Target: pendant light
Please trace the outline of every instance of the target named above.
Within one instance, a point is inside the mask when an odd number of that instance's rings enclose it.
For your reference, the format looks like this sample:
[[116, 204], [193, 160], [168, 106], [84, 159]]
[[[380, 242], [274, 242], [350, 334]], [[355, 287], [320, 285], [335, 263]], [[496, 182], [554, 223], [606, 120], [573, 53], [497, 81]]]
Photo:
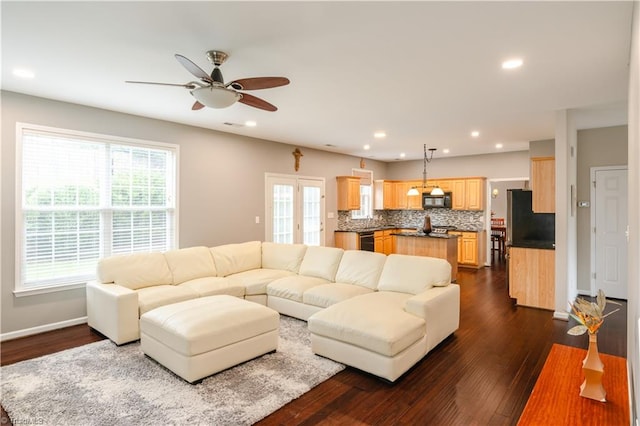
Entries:
[[[418, 196], [422, 192], [426, 192], [427, 184], [427, 173], [426, 169], [427, 163], [430, 163], [432, 161], [434, 152], [438, 149], [434, 148], [429, 148], [429, 156], [427, 156], [427, 150], [425, 143], [423, 147], [424, 149], [423, 174], [423, 180], [421, 190], [420, 192], [417, 187], [413, 187], [407, 192], [407, 196]], [[431, 195], [440, 196], [444, 195], [444, 191], [440, 187], [436, 185], [429, 194]]]

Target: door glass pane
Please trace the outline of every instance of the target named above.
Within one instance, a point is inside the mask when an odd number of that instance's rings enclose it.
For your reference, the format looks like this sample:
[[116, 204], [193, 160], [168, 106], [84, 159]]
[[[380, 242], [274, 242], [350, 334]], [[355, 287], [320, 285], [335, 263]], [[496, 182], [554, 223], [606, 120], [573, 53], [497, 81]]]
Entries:
[[273, 242], [280, 243], [294, 243], [294, 228], [293, 230], [294, 218], [293, 202], [294, 188], [292, 185], [288, 185], [274, 184], [272, 197], [273, 203], [272, 219], [273, 221]]
[[319, 187], [304, 186], [303, 191], [303, 243], [309, 245], [320, 245], [321, 225], [321, 192]]

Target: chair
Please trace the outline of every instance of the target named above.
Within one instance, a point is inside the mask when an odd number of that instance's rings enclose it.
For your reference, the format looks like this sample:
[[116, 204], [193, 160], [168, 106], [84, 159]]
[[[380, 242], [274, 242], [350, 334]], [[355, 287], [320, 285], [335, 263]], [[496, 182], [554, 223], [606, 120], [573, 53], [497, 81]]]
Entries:
[[498, 252], [498, 259], [503, 259], [505, 254], [505, 247], [506, 233], [505, 222], [504, 218], [491, 218], [491, 249], [492, 259], [494, 253]]

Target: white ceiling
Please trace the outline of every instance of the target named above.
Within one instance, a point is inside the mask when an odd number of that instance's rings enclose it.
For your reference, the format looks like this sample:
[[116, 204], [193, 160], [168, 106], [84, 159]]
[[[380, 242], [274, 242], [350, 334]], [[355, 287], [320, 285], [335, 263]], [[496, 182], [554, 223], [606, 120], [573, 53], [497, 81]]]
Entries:
[[[2, 90], [6, 90], [287, 143], [387, 161], [396, 160], [403, 151], [408, 159], [422, 158], [422, 144], [437, 148], [436, 157], [496, 152], [495, 143], [503, 143], [501, 151], [528, 150], [528, 141], [554, 138], [555, 110], [577, 109], [579, 128], [625, 124], [632, 2], [134, 2], [2, 2]], [[191, 111], [194, 100], [185, 88], [124, 84], [125, 79], [185, 84], [195, 79], [173, 58], [176, 52], [189, 58], [209, 73], [211, 69], [204, 52], [215, 49], [226, 51], [231, 56], [221, 68], [227, 81], [248, 77], [284, 76], [292, 80], [289, 86], [250, 92], [278, 106], [278, 112], [266, 112], [238, 103], [226, 109]], [[502, 71], [501, 61], [516, 56], [525, 60], [522, 69]], [[30, 68], [36, 75], [32, 80], [20, 80], [11, 73], [17, 67]], [[241, 124], [248, 120], [257, 120], [257, 127], [229, 126], [224, 122]], [[374, 140], [373, 133], [379, 129], [387, 132], [385, 140]], [[482, 132], [477, 140], [470, 137], [472, 129]]]

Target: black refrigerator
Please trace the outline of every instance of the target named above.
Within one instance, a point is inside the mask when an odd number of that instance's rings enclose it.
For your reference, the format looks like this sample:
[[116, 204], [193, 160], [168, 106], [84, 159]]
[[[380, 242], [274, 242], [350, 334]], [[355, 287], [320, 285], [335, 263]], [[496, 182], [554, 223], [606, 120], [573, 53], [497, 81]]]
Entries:
[[532, 209], [532, 194], [531, 190], [513, 189], [507, 190], [507, 238], [506, 245], [513, 247], [520, 247], [550, 249], [555, 248], [555, 214], [551, 213], [534, 213]]

